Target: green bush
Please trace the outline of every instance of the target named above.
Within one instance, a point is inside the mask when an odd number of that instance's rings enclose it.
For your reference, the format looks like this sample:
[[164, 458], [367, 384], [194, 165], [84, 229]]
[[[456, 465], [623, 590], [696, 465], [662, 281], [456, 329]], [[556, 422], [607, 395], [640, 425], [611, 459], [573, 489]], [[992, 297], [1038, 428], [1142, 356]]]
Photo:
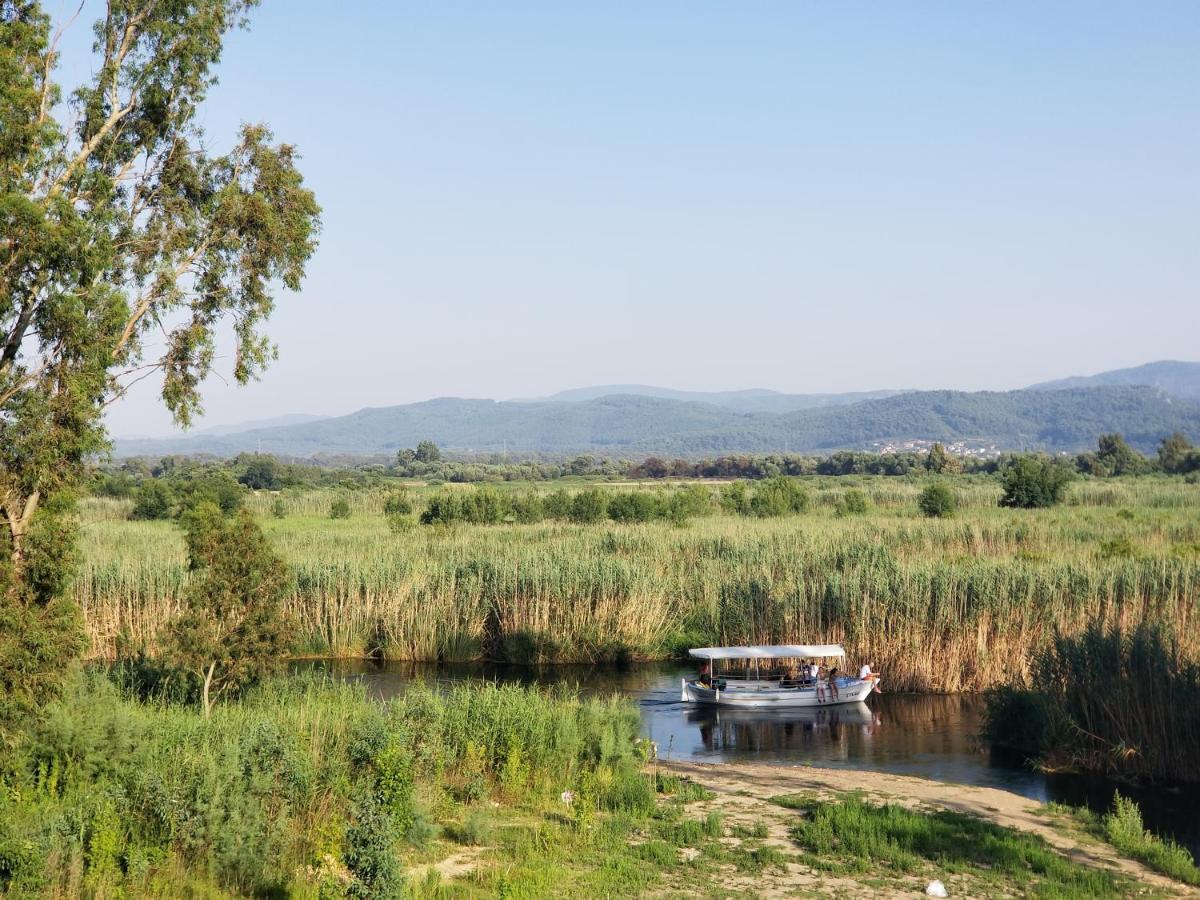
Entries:
[[1190, 885], [1200, 885], [1200, 871], [1188, 850], [1171, 841], [1164, 841], [1145, 829], [1139, 807], [1135, 802], [1117, 792], [1114, 796], [1112, 809], [1103, 817], [1102, 825], [1105, 836], [1112, 845], [1126, 855], [1144, 862], [1151, 868]]
[[1001, 474], [1003, 494], [999, 505], [1003, 507], [1032, 509], [1051, 507], [1061, 502], [1067, 487], [1073, 476], [1071, 470], [1064, 465], [1048, 457], [1038, 456], [1020, 456], [1010, 461]]
[[134, 493], [134, 505], [129, 517], [138, 520], [160, 520], [172, 518], [176, 499], [174, 493], [166, 483], [159, 479], [147, 479]]
[[576, 494], [571, 498], [569, 516], [570, 521], [581, 524], [592, 524], [602, 521], [607, 514], [608, 498], [604, 492], [596, 488], [588, 488]]
[[868, 512], [870, 505], [869, 500], [865, 492], [857, 488], [850, 488], [838, 500], [836, 508], [838, 516], [862, 515]]
[[351, 508], [348, 500], [343, 497], [338, 497], [332, 503], [330, 507], [329, 517], [336, 520], [341, 519], [348, 519], [351, 515]]
[[953, 516], [957, 509], [957, 501], [953, 490], [945, 483], [939, 481], [928, 484], [921, 492], [918, 498], [918, 506], [923, 515], [930, 518], [947, 518]]
[[403, 489], [393, 491], [388, 494], [384, 502], [384, 514], [389, 517], [401, 515], [409, 515], [413, 510], [413, 506], [412, 501], [407, 490]]
[[757, 485], [749, 503], [750, 514], [760, 517], [775, 517], [802, 512], [807, 509], [810, 501], [808, 493], [796, 479], [783, 476], [778, 476], [765, 480]]

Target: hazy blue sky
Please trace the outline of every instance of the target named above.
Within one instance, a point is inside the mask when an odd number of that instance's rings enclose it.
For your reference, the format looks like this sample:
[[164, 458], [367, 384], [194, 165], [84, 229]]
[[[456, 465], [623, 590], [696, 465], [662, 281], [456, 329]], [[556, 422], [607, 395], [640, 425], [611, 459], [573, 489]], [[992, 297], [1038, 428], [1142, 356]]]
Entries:
[[[233, 36], [203, 117], [214, 149], [224, 148], [241, 120], [266, 121], [303, 152], [303, 168], [324, 209], [324, 234], [302, 294], [282, 296], [272, 325], [282, 356], [262, 382], [240, 389], [213, 382], [206, 424], [300, 411], [334, 413], [441, 396], [528, 397], [590, 383], [643, 382], [692, 389], [768, 387], [792, 392], [890, 387], [996, 389], [1164, 358], [1200, 359], [1200, 4], [1189, 2], [570, 3], [328, 2], [266, 0], [248, 32]], [[163, 432], [168, 422], [145, 390], [111, 412], [117, 433]], [[86, 74], [84, 23], [67, 43], [64, 80]], [[102, 4], [89, 0], [83, 18], [95, 18]]]

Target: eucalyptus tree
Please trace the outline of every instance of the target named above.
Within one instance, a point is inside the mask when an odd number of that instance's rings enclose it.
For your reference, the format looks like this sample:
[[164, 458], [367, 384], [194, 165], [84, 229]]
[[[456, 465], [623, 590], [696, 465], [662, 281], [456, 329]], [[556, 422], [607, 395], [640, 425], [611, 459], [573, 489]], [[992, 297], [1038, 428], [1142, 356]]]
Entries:
[[187, 425], [201, 409], [200, 386], [214, 366], [219, 329], [228, 327], [235, 347], [231, 373], [241, 384], [256, 376], [276, 353], [263, 331], [277, 288], [298, 289], [319, 230], [319, 207], [297, 168], [297, 153], [261, 125], [245, 125], [226, 153], [211, 153], [196, 120], [229, 31], [244, 26], [256, 0], [109, 0], [94, 28], [93, 77], [66, 94], [55, 78], [61, 29], [35, 0], [0, 0], [0, 522], [0, 653], [3, 687], [34, 699], [53, 678], [46, 675], [79, 641], [70, 611], [58, 598], [63, 581], [54, 561], [68, 554], [48, 550], [70, 544], [66, 502], [89, 458], [107, 448], [102, 411], [142, 377], [160, 375], [162, 401], [178, 423]]

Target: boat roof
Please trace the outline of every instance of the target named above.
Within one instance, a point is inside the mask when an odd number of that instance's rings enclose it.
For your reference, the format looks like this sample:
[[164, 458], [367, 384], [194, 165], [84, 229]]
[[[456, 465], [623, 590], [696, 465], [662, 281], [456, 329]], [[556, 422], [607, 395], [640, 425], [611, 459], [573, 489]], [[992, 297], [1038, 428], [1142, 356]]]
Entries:
[[835, 643], [825, 645], [770, 645], [694, 648], [688, 652], [693, 657], [710, 660], [725, 659], [760, 659], [826, 657], [845, 657], [844, 647]]

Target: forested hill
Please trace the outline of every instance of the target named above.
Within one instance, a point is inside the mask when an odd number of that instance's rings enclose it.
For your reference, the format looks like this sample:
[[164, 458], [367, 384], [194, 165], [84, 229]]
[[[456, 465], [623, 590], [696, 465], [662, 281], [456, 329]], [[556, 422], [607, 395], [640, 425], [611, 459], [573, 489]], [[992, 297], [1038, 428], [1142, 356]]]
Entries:
[[447, 398], [393, 407], [363, 409], [350, 415], [283, 427], [257, 429], [230, 435], [203, 435], [169, 440], [117, 440], [116, 455], [159, 455], [171, 453], [209, 453], [228, 455], [253, 450], [302, 457], [323, 454], [386, 454], [428, 439], [451, 451], [572, 453], [591, 452], [633, 456], [655, 453], [676, 455], [784, 451], [800, 452], [866, 448], [909, 440], [974, 440], [1005, 449], [1079, 450], [1092, 446], [1100, 433], [1121, 432], [1133, 446], [1150, 452], [1162, 437], [1176, 431], [1200, 441], [1200, 403], [1176, 398], [1150, 387], [1115, 386], [1082, 389], [968, 393], [953, 391], [912, 392], [853, 404], [780, 413], [741, 412], [712, 404], [642, 396], [616, 395], [575, 402], [507, 401]]
[[1143, 385], [1157, 388], [1175, 397], [1200, 401], [1200, 362], [1193, 362], [1164, 360], [1149, 363], [1136, 367], [1108, 371], [1089, 376], [1075, 376], [1042, 383], [1031, 386], [1030, 390], [1058, 390], [1074, 388], [1127, 385]]
[[562, 391], [543, 399], [562, 402], [579, 402], [617, 395], [631, 395], [711, 404], [741, 412], [781, 413], [820, 407], [845, 405], [893, 396], [903, 392], [899, 390], [889, 390], [812, 394], [792, 394], [763, 389], [706, 392], [678, 390], [646, 385], [628, 384], [624, 385], [599, 385]]

